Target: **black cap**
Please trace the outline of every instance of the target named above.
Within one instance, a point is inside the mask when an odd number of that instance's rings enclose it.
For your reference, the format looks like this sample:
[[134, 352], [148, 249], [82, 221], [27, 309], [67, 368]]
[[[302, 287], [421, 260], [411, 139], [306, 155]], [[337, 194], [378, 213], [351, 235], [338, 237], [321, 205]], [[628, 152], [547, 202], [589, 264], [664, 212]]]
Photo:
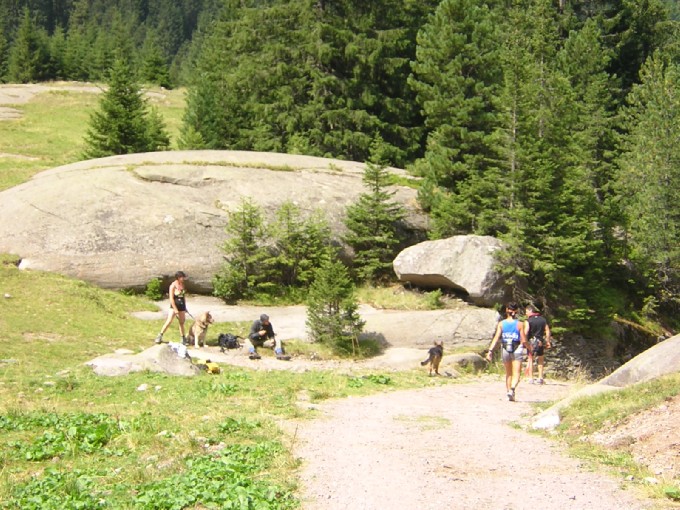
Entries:
[[260, 321], [262, 322], [266, 321], [269, 321], [269, 316], [267, 314], [264, 314], [260, 315]]

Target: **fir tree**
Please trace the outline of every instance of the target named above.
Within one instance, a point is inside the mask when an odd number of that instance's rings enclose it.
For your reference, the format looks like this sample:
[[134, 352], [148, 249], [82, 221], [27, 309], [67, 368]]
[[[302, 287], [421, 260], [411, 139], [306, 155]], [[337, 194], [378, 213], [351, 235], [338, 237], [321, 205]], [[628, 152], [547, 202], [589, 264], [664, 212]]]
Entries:
[[354, 264], [357, 275], [361, 280], [372, 281], [388, 279], [392, 273], [392, 263], [401, 242], [399, 235], [399, 224], [403, 219], [405, 214], [402, 207], [391, 200], [394, 193], [387, 190], [389, 182], [389, 174], [385, 166], [368, 162], [364, 171], [363, 182], [368, 191], [360, 195], [357, 202], [348, 207], [345, 224], [349, 231], [344, 239], [354, 250]]
[[85, 157], [95, 158], [118, 154], [125, 154], [154, 151], [166, 149], [169, 145], [162, 120], [157, 113], [150, 113], [149, 107], [133, 77], [132, 69], [126, 61], [118, 58], [111, 69], [107, 90], [103, 93], [99, 105], [99, 109], [90, 116], [90, 125], [85, 139], [86, 145]]
[[650, 58], [641, 71], [642, 82], [633, 89], [629, 97], [626, 126], [628, 131], [622, 143], [623, 150], [619, 162], [620, 171], [618, 179], [622, 205], [626, 214], [631, 251], [630, 256], [647, 276], [656, 293], [657, 300], [670, 311], [677, 314], [680, 307], [680, 212], [680, 146], [677, 142], [680, 136], [680, 67], [660, 52]]
[[310, 339], [314, 342], [324, 343], [341, 352], [351, 351], [355, 355], [358, 348], [358, 339], [365, 323], [358, 314], [358, 302], [354, 294], [355, 290], [346, 267], [339, 260], [328, 260], [316, 271], [314, 280], [310, 287], [307, 302], [307, 318], [306, 322]]
[[271, 227], [271, 231], [274, 242], [273, 251], [274, 257], [268, 261], [269, 271], [272, 275], [271, 280], [276, 281], [277, 285], [289, 288], [307, 288], [312, 281], [314, 272], [330, 255], [331, 234], [327, 221], [320, 211], [305, 219], [301, 215], [300, 209], [288, 200], [278, 208], [275, 220]]
[[230, 213], [226, 230], [228, 237], [222, 248], [225, 260], [222, 268], [215, 276], [213, 280], [214, 294], [228, 302], [233, 303], [242, 298], [254, 296], [264, 267], [264, 261], [268, 256], [266, 249], [268, 235], [261, 209], [249, 199], [243, 199], [236, 211]]
[[7, 77], [9, 82], [24, 83], [36, 82], [44, 78], [45, 69], [48, 69], [49, 56], [46, 44], [47, 40], [46, 35], [34, 22], [30, 10], [26, 7], [23, 11], [23, 15], [15, 38], [10, 48], [8, 62]]
[[476, 208], [460, 200], [461, 185], [476, 175], [483, 174], [485, 170], [496, 158], [491, 137], [497, 123], [492, 102], [501, 79], [497, 51], [499, 45], [494, 11], [489, 8], [489, 4], [470, 0], [445, 0], [440, 3], [431, 19], [419, 32], [417, 52], [409, 84], [417, 92], [417, 100], [424, 112], [428, 137], [426, 155], [414, 165], [414, 171], [425, 178], [420, 194], [421, 203], [432, 212], [435, 237], [470, 231], [473, 227]]

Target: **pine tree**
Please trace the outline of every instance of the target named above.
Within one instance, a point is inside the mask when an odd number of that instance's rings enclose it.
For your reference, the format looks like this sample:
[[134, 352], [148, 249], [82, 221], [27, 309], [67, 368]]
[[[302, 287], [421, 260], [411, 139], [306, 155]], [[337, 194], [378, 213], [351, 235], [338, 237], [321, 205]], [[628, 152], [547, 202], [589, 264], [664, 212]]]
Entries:
[[274, 243], [273, 249], [274, 257], [268, 261], [270, 280], [275, 281], [277, 286], [285, 288], [307, 288], [312, 281], [314, 272], [330, 255], [331, 237], [330, 229], [323, 213], [319, 211], [308, 218], [303, 218], [300, 209], [290, 201], [286, 201], [277, 210], [275, 220], [271, 227], [271, 232]]
[[228, 302], [235, 302], [241, 298], [254, 296], [264, 267], [264, 260], [269, 256], [266, 250], [268, 235], [261, 209], [249, 199], [243, 199], [237, 210], [230, 213], [226, 230], [228, 239], [223, 246], [225, 261], [222, 268], [215, 276], [213, 280], [214, 294]]
[[23, 11], [23, 15], [15, 38], [10, 48], [7, 73], [8, 82], [27, 83], [38, 81], [44, 77], [44, 71], [48, 66], [49, 56], [46, 44], [47, 40], [46, 35], [34, 22], [30, 11], [27, 6]]
[[680, 211], [680, 146], [677, 142], [680, 135], [680, 66], [670, 60], [667, 55], [656, 53], [644, 65], [641, 72], [641, 83], [634, 87], [628, 99], [629, 103], [626, 126], [628, 131], [622, 142], [622, 152], [618, 162], [620, 169], [618, 179], [622, 205], [627, 218], [629, 242], [631, 249], [630, 257], [638, 264], [656, 290], [656, 296], [661, 305], [676, 315], [680, 307]]
[[359, 345], [358, 339], [365, 323], [358, 314], [358, 303], [354, 295], [355, 290], [346, 267], [339, 260], [328, 260], [316, 271], [314, 280], [310, 287], [307, 302], [307, 318], [306, 322], [310, 339], [314, 342], [325, 343], [340, 352], [356, 354]]
[[108, 88], [102, 95], [99, 105], [99, 109], [90, 116], [90, 124], [85, 140], [86, 144], [85, 157], [95, 158], [118, 154], [125, 154], [154, 151], [166, 149], [169, 145], [162, 121], [157, 113], [150, 113], [149, 107], [133, 77], [133, 70], [126, 61], [119, 59], [114, 62], [110, 73]]
[[392, 263], [401, 242], [399, 235], [399, 225], [405, 214], [402, 206], [390, 200], [395, 193], [387, 190], [389, 182], [389, 174], [385, 166], [368, 162], [364, 171], [363, 182], [368, 191], [360, 195], [357, 202], [348, 207], [345, 224], [349, 231], [343, 240], [354, 250], [354, 266], [359, 279], [367, 281], [376, 281], [388, 279], [393, 273]]
[[409, 81], [424, 112], [428, 138], [425, 156], [414, 165], [414, 171], [425, 178], [420, 194], [421, 203], [430, 210], [433, 220], [433, 236], [438, 237], [475, 230], [479, 207], [463, 195], [463, 188], [478, 177], [482, 178], [498, 157], [494, 148], [493, 134], [498, 124], [497, 113], [493, 104], [501, 78], [498, 55], [499, 39], [496, 29], [496, 11], [490, 10], [489, 3], [473, 0], [443, 0], [429, 21], [418, 34], [418, 45], [412, 76]]

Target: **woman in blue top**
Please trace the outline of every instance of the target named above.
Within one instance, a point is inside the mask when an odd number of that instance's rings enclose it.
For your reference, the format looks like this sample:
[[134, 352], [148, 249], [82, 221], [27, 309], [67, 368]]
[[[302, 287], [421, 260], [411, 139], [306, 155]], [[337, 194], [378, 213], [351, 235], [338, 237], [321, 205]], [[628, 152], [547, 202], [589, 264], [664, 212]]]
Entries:
[[506, 318], [498, 323], [495, 334], [487, 354], [487, 360], [491, 361], [493, 350], [500, 338], [501, 342], [502, 360], [504, 364], [506, 376], [506, 384], [507, 396], [510, 401], [515, 401], [515, 391], [520, 379], [522, 363], [525, 359], [528, 348], [526, 340], [524, 324], [517, 319], [517, 315], [519, 307], [516, 303], [509, 303], [506, 307]]

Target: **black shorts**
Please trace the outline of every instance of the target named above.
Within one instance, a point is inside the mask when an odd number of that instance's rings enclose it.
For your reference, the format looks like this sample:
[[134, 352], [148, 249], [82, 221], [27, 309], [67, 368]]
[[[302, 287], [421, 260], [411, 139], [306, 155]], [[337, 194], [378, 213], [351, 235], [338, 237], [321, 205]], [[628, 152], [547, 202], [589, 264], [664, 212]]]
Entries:
[[[186, 305], [185, 298], [183, 297], [176, 296], [174, 299], [177, 310], [181, 312], [186, 312]], [[171, 309], [173, 308], [171, 305]]]
[[544, 356], [544, 341], [537, 339], [532, 339], [531, 342], [532, 352], [532, 356], [536, 357], [543, 356]]

